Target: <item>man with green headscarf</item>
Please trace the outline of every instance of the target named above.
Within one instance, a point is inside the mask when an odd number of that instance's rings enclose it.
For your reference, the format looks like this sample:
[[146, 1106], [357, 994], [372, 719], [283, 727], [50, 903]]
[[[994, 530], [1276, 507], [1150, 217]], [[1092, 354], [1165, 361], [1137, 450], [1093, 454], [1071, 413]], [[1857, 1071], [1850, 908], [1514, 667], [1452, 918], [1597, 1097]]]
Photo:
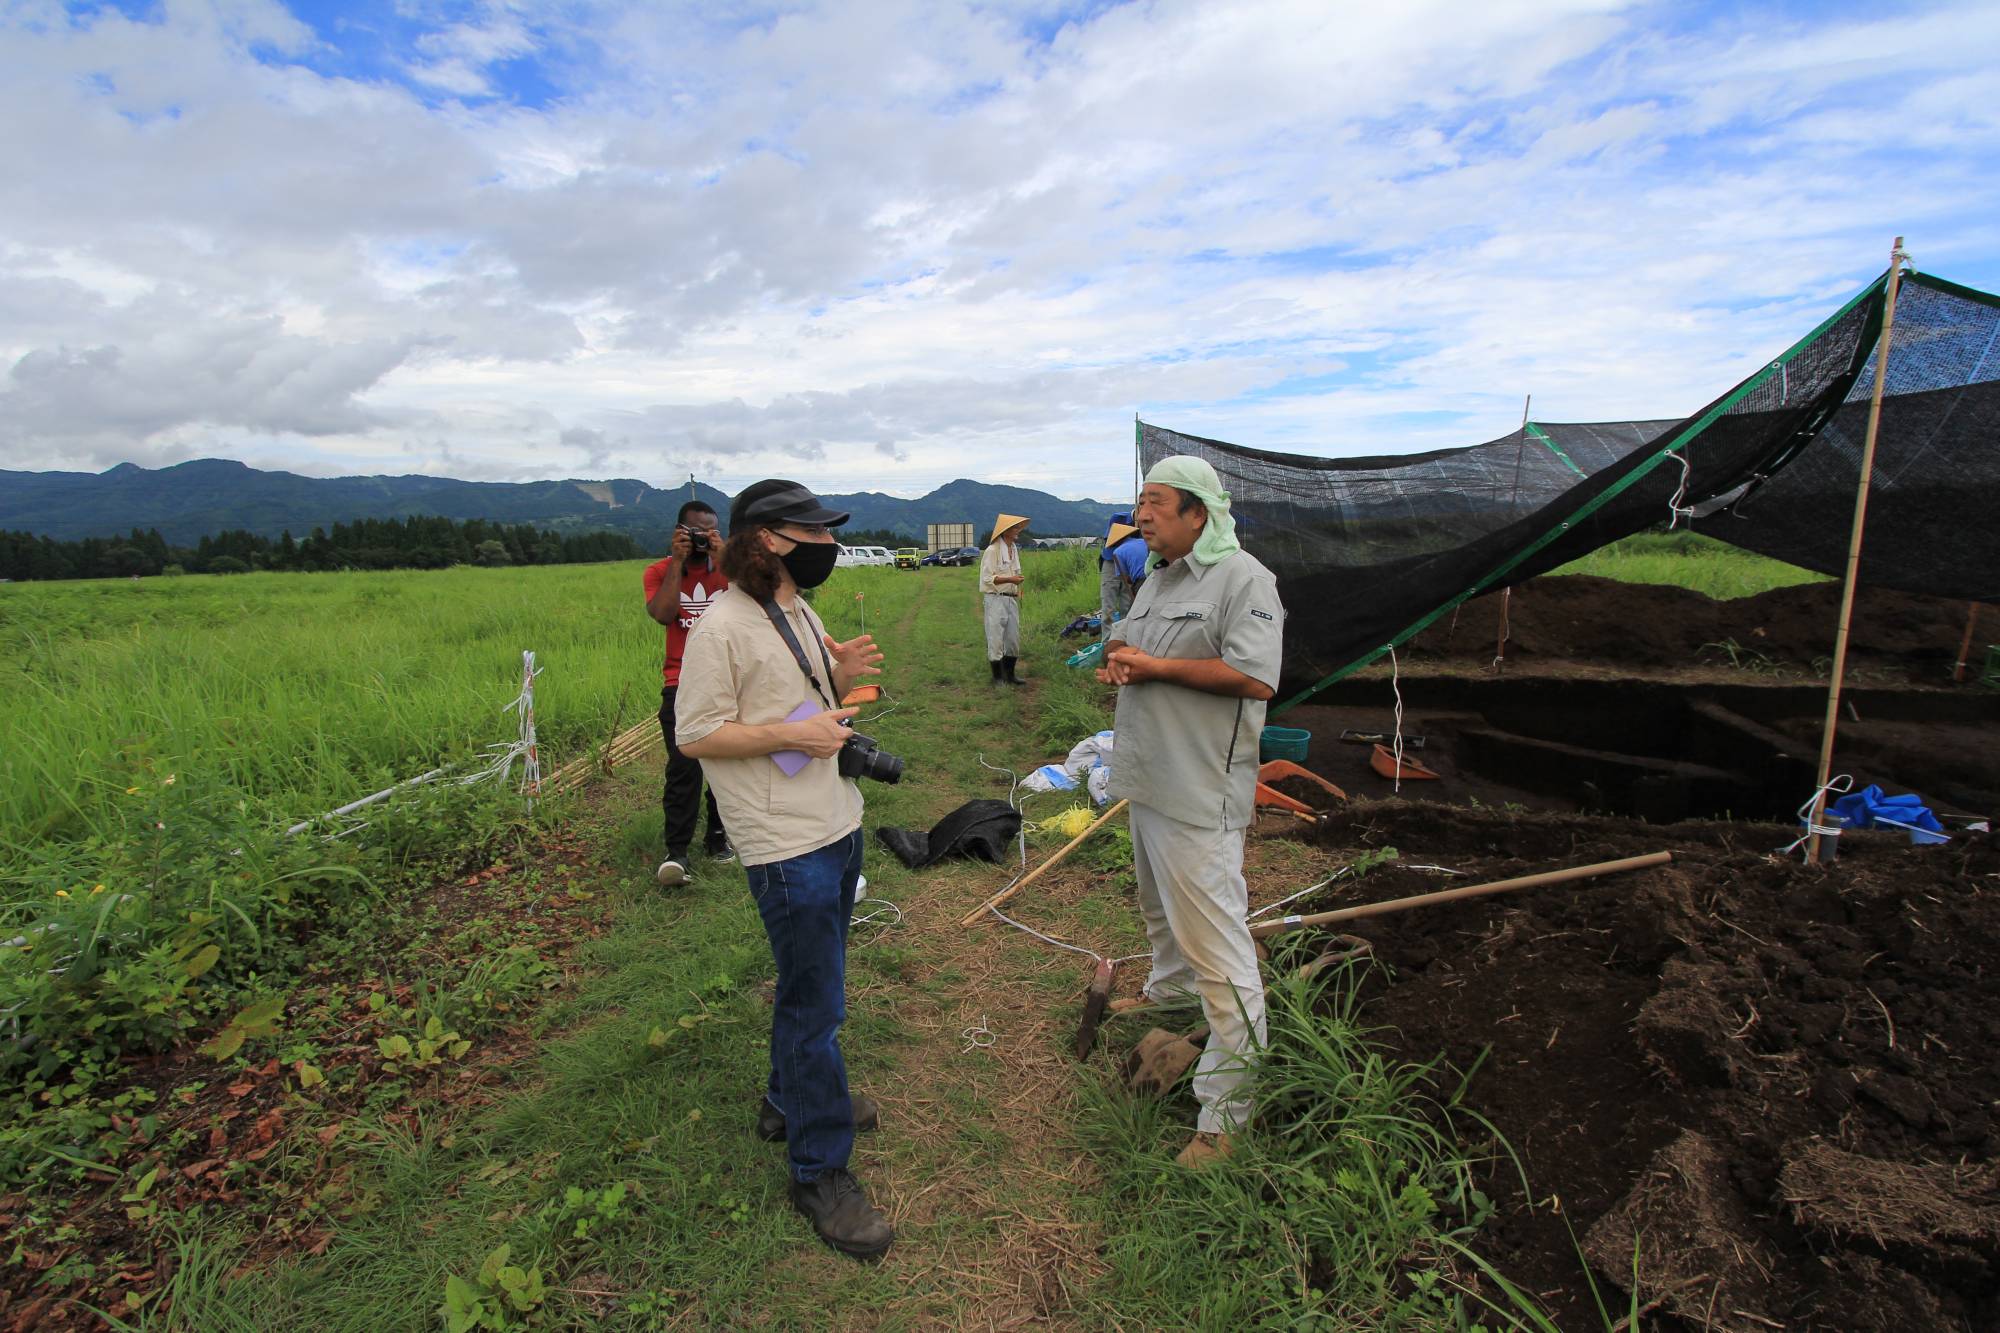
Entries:
[[1196, 1135], [1177, 1158], [1183, 1166], [1200, 1166], [1230, 1153], [1230, 1134], [1250, 1122], [1255, 1060], [1266, 1039], [1264, 988], [1246, 918], [1247, 888], [1242, 872], [1245, 832], [1254, 818], [1254, 791], [1265, 708], [1279, 681], [1284, 613], [1272, 574], [1236, 540], [1228, 495], [1210, 464], [1190, 455], [1163, 459], [1148, 472], [1133, 518], [1157, 563], [1107, 644], [1098, 680], [1119, 687], [1110, 793], [1128, 801], [1141, 911], [1154, 953], [1143, 998], [1113, 1002], [1116, 1009], [1134, 1009], [1198, 997], [1211, 1032], [1192, 1080], [1200, 1107]]

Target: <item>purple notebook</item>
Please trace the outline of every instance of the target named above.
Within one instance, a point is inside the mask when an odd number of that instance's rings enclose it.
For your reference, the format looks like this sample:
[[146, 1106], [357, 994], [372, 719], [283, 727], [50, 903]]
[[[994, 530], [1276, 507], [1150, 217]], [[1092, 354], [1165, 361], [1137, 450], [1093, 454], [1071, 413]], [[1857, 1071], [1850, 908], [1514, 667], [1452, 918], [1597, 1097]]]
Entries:
[[[810, 756], [799, 750], [783, 750], [771, 753], [770, 757], [786, 777], [793, 777], [811, 761]], [[783, 720], [787, 722], [794, 722], [814, 715], [820, 711], [812, 702], [808, 701], [800, 705]]]

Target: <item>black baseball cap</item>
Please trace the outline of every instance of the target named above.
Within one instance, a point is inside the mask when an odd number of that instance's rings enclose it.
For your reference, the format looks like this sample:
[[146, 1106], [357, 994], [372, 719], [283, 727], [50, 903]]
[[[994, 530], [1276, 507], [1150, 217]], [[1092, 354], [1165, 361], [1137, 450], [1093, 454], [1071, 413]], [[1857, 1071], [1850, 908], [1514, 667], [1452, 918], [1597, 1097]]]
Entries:
[[847, 523], [851, 514], [828, 508], [808, 489], [798, 482], [780, 479], [767, 479], [753, 484], [735, 497], [730, 506], [730, 529], [732, 533], [746, 531], [749, 526], [771, 526], [786, 522], [837, 527]]

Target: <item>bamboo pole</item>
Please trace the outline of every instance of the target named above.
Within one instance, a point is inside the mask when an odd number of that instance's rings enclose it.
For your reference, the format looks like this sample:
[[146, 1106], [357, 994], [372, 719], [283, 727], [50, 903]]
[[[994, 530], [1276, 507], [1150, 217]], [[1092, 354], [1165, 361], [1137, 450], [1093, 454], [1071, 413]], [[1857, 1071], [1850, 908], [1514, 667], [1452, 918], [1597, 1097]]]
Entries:
[[[1500, 610], [1493, 669], [1496, 676], [1504, 672], [1505, 647], [1509, 637], [1509, 618], [1512, 588], [1510, 584], [1504, 591]], [[1532, 394], [1525, 396], [1522, 422], [1517, 441], [1517, 455], [1510, 506], [1510, 519], [1517, 512], [1519, 485], [1525, 447], [1525, 435], [1530, 419]]]
[[1834, 652], [1816, 784], [1808, 827], [1807, 864], [1820, 864], [1821, 839], [1817, 830], [1822, 823], [1838, 725], [1838, 714], [1868, 499], [1891, 348], [1903, 253], [1903, 238], [1899, 235], [1894, 241], [1886, 286], [1884, 318], [1875, 356], [1875, 374], [1865, 432]]
[[1671, 862], [1671, 853], [1663, 851], [1613, 861], [1568, 868], [1521, 877], [1346, 908], [1305, 916], [1290, 916], [1250, 927], [1253, 938], [1261, 939], [1301, 928], [1393, 913], [1419, 907], [1648, 868]]
[[1980, 602], [1969, 600], [1966, 626], [1952, 677], [1955, 682], [1962, 682], [1965, 677], [1980, 609]]
[[989, 911], [1003, 903], [1026, 888], [1043, 874], [1057, 864], [1126, 807], [1129, 801], [1122, 799], [1108, 809], [1083, 831], [1041, 865], [1024, 877], [991, 898], [961, 919], [960, 927], [970, 927]]

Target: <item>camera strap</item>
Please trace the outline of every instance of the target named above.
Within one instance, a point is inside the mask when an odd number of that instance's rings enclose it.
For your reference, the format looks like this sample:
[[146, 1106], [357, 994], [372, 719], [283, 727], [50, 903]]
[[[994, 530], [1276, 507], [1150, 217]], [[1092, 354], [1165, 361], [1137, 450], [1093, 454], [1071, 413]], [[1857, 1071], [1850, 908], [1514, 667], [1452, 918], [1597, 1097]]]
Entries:
[[828, 698], [826, 690], [833, 687], [834, 671], [823, 642], [818, 645], [826, 673], [827, 686], [824, 690], [812, 671], [807, 657], [786, 615], [779, 609], [774, 600], [766, 599], [760, 605], [790, 650], [796, 663], [811, 686], [830, 710], [838, 706]]

